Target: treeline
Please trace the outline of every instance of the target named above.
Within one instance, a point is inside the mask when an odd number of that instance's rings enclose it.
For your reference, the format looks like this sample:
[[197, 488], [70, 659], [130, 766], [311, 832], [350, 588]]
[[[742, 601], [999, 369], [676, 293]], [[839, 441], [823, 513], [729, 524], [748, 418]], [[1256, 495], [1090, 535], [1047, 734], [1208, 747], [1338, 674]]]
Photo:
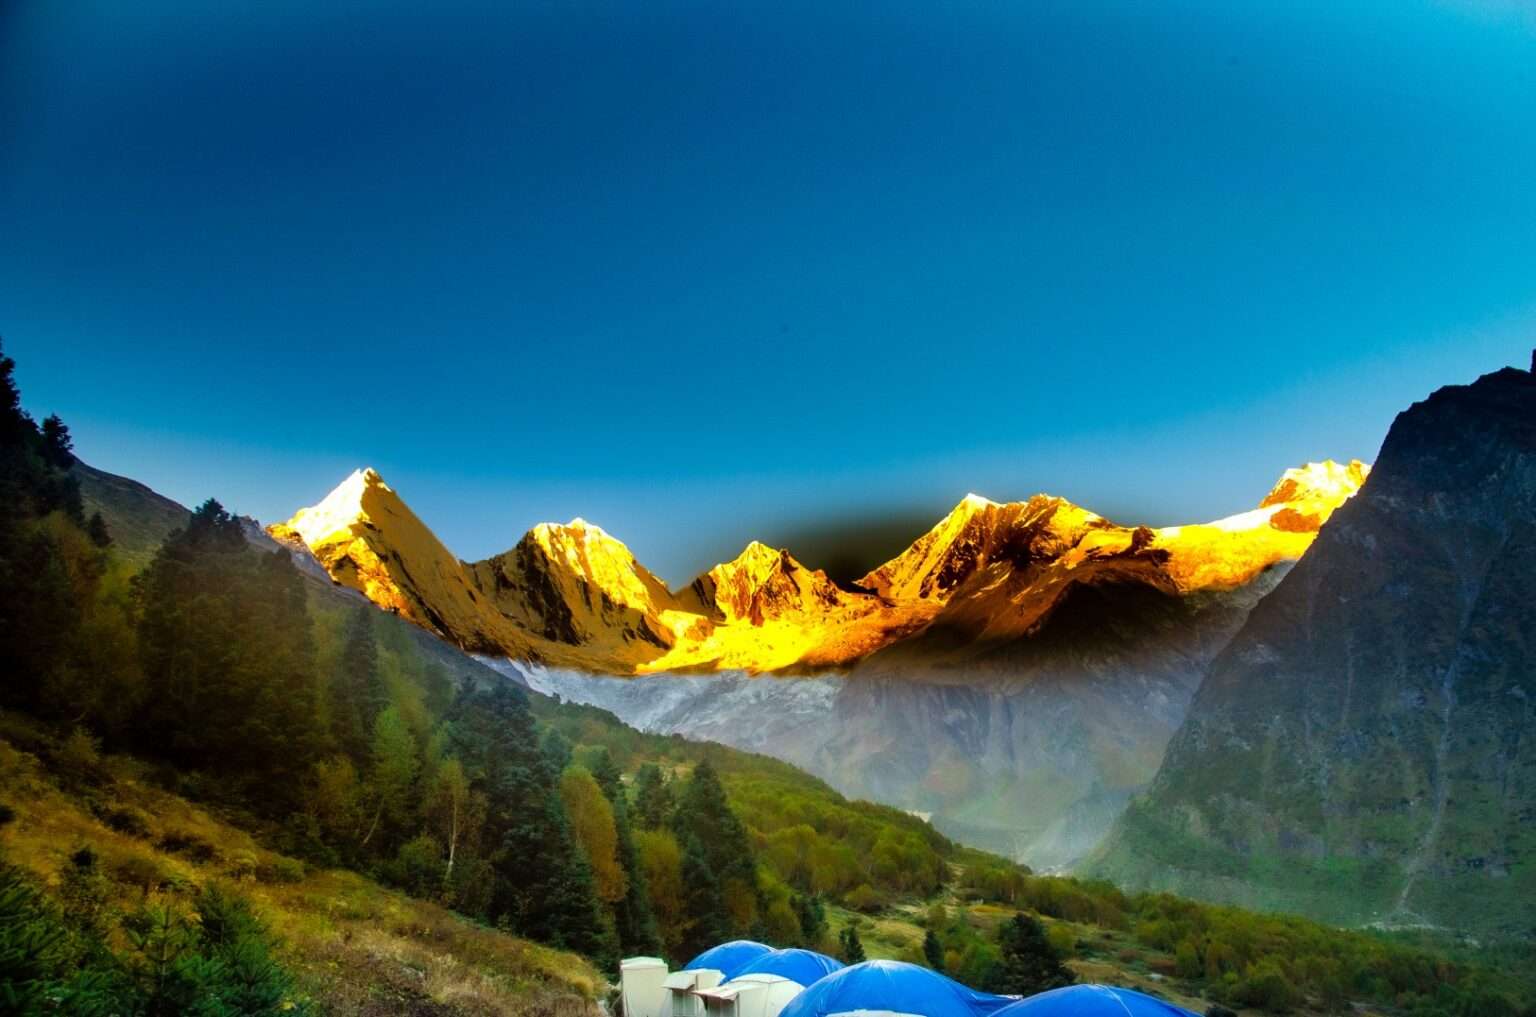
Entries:
[[[788, 889], [795, 899], [840, 903], [859, 911], [873, 912], [899, 899], [926, 899], [943, 888], [957, 847], [924, 820], [892, 807], [846, 799], [824, 783], [775, 759], [672, 736], [641, 733], [620, 723], [611, 713], [592, 707], [544, 702], [534, 706], [542, 721], [575, 746], [578, 754], [600, 748], [622, 769], [633, 775], [645, 768], [652, 778], [686, 773], [698, 760], [707, 761], [718, 775], [748, 835], [765, 880]], [[785, 907], [809, 907], [786, 900]]]
[[[1529, 986], [1484, 964], [1452, 961], [1445, 952], [1397, 942], [1386, 934], [1339, 929], [1294, 916], [1260, 913], [1194, 901], [1169, 894], [1127, 894], [1106, 882], [1039, 876], [986, 855], [967, 852], [959, 891], [966, 896], [1114, 932], [1124, 948], [1135, 954], [1133, 943], [1151, 952], [1152, 971], [1181, 980], [1192, 989], [1225, 1004], [1284, 1012], [1305, 1004], [1342, 1012], [1354, 1001], [1365, 1000], [1416, 1015], [1471, 1015], [1507, 1017], [1530, 1013]], [[1058, 948], [1069, 953], [1075, 946], [1063, 932]]]

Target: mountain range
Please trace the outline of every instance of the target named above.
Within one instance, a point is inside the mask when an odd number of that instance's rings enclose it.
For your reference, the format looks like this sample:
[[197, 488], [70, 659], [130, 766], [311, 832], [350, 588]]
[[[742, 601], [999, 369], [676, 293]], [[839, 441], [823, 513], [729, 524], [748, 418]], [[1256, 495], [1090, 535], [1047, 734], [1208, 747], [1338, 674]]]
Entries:
[[1061, 498], [1044, 495], [1002, 505], [971, 494], [901, 554], [845, 588], [790, 554], [753, 541], [738, 555], [674, 591], [641, 564], [622, 542], [585, 520], [537, 525], [506, 553], [468, 564], [454, 556], [375, 470], [358, 469], [320, 502], [267, 529], [273, 538], [314, 554], [335, 581], [472, 652], [609, 675], [725, 671], [813, 673], [845, 669], [895, 651], [928, 659], [982, 654], [1042, 630], [1058, 610], [1083, 588], [1140, 587], [1173, 597], [1243, 588], [1270, 567], [1299, 558], [1332, 511], [1358, 489], [1370, 469], [1357, 461], [1344, 465], [1328, 461], [1289, 470], [1254, 510], [1208, 524], [1159, 528], [1121, 526]]
[[374, 470], [358, 470], [326, 498], [268, 532], [324, 565], [333, 579], [543, 691], [609, 709], [640, 729], [712, 740], [778, 757], [820, 776], [843, 792], [920, 812], [952, 836], [1049, 869], [1072, 865], [1096, 845], [1132, 795], [1146, 787], [1210, 660], [1370, 470], [1361, 463], [1322, 462], [1287, 470], [1254, 509], [1207, 524], [1158, 528], [1121, 526], [1066, 500], [1043, 495], [1005, 505], [971, 494], [898, 556], [844, 587], [784, 551], [757, 543], [678, 589], [669, 589], [616, 539], [584, 520], [535, 526], [510, 552], [470, 564], [454, 557]]

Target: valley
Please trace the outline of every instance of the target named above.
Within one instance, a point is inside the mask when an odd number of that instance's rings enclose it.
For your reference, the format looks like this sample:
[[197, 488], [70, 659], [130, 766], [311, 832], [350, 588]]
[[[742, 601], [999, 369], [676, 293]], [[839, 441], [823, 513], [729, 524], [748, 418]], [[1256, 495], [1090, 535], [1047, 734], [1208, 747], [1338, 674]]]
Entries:
[[1255, 509], [1205, 525], [1124, 528], [1056, 497], [1000, 505], [972, 494], [898, 556], [844, 591], [785, 551], [756, 544], [674, 594], [608, 533], [586, 521], [535, 526], [508, 554], [471, 566], [456, 561], [375, 472], [358, 471], [317, 506], [268, 531], [322, 561], [335, 581], [481, 655], [482, 660], [548, 693], [604, 707], [643, 729], [716, 741], [787, 760], [845, 792], [929, 815], [949, 835], [1043, 869], [1067, 869], [1095, 846], [1131, 797], [1148, 783], [1210, 660], [1370, 471], [1364, 464], [1324, 462], [1288, 470]]

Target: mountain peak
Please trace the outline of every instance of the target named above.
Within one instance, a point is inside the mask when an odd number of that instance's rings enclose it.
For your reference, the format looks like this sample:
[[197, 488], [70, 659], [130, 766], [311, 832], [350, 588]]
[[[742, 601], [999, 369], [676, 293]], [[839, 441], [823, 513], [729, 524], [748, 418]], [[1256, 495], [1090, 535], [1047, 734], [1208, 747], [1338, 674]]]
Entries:
[[474, 584], [502, 616], [556, 643], [585, 647], [633, 665], [660, 654], [672, 642], [672, 631], [661, 621], [661, 613], [674, 605], [666, 585], [639, 563], [627, 546], [598, 526], [578, 517], [565, 524], [543, 522], [531, 528], [511, 551], [466, 566]]
[[394, 495], [373, 467], [364, 467], [355, 470], [333, 489], [316, 505], [299, 509], [286, 524], [275, 524], [267, 529], [274, 538], [291, 542], [296, 537], [311, 549], [333, 536], [349, 531], [354, 524], [367, 523], [369, 494], [373, 491]]
[[695, 580], [686, 594], [706, 611], [728, 621], [747, 620], [756, 625], [792, 613], [835, 606], [843, 600], [843, 594], [823, 571], [808, 569], [784, 549], [775, 549], [753, 539], [733, 561], [717, 565]]
[[1332, 511], [1355, 493], [1369, 476], [1370, 466], [1355, 458], [1345, 465], [1329, 459], [1319, 462], [1312, 462], [1286, 470], [1275, 486], [1260, 503], [1260, 508], [1284, 505], [1316, 519], [1315, 529], [1325, 521]]
[[1039, 537], [1050, 531], [1056, 538], [1101, 521], [1100, 517], [1061, 498], [1040, 494], [1024, 502], [1000, 503], [969, 493], [951, 512], [901, 554], [864, 577], [858, 584], [892, 600], [946, 600], [962, 583], [999, 554], [1022, 527]]
[[372, 467], [356, 469], [316, 505], [300, 509], [288, 522], [270, 525], [266, 531], [277, 541], [305, 546], [338, 584], [353, 588], [380, 606], [401, 615], [470, 649], [506, 651], [528, 645], [521, 635], [510, 630], [501, 619], [485, 617], [462, 565]]

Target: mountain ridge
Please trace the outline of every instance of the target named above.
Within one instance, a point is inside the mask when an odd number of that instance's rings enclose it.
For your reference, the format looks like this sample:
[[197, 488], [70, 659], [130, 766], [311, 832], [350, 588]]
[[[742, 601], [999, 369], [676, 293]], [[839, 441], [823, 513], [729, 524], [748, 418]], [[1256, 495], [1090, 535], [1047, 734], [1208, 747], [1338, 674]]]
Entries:
[[1344, 464], [1326, 461], [1288, 470], [1255, 509], [1211, 523], [1158, 528], [1122, 526], [1062, 498], [1039, 494], [1023, 502], [998, 503], [972, 493], [903, 552], [846, 589], [788, 552], [753, 541], [731, 562], [720, 563], [674, 591], [642, 565], [622, 542], [587, 520], [537, 524], [509, 551], [478, 562], [462, 562], [447, 549], [374, 469], [359, 469], [319, 503], [268, 529], [274, 538], [308, 549], [337, 581], [471, 651], [610, 674], [743, 670], [754, 673], [846, 670], [873, 656], [959, 640], [981, 649], [1036, 634], [1072, 589], [1085, 583], [1143, 584], [1173, 596], [1242, 586], [1276, 563], [1298, 559], [1328, 515], [1363, 483], [1370, 468], [1357, 460]]

